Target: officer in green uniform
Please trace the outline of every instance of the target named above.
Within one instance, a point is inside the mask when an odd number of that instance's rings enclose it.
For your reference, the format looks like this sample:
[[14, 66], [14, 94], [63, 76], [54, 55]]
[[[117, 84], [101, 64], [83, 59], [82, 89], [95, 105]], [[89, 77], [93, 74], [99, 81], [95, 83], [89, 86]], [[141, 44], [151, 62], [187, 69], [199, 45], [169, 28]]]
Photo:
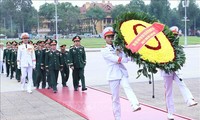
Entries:
[[42, 82], [42, 88], [45, 88], [46, 86], [46, 79], [42, 78], [46, 76], [44, 75], [42, 75], [42, 68], [41, 70], [42, 66], [41, 68], [42, 59], [43, 55], [42, 57], [42, 48], [41, 43], [42, 45], [43, 41], [38, 41], [37, 44], [37, 50], [35, 50], [36, 60], [36, 70], [35, 68], [36, 74], [36, 88], [38, 89], [40, 85], [41, 80]]
[[7, 77], [9, 77], [10, 71], [10, 66], [11, 62], [10, 64], [11, 50], [11, 42], [7, 41], [9, 42], [6, 42], [6, 49], [4, 49], [3, 57], [3, 61], [6, 62], [6, 69]]
[[55, 94], [57, 91], [57, 82], [59, 70], [62, 69], [63, 65], [60, 63], [64, 63], [61, 61], [61, 57], [62, 55], [56, 48], [57, 42], [56, 40], [52, 40], [50, 44], [51, 45], [51, 49], [48, 53], [48, 54], [45, 55], [45, 63], [46, 67], [45, 65], [47, 71], [49, 72], [51, 85], [52, 85], [53, 91]]
[[50, 49], [51, 45], [50, 47], [50, 42], [53, 40], [49, 39], [46, 39], [45, 41], [41, 41], [42, 53], [41, 67], [42, 71], [41, 69], [42, 74], [42, 78], [43, 80], [41, 81], [46, 81], [48, 84], [48, 89], [52, 88], [52, 85], [51, 84], [49, 72], [47, 71], [46, 70], [45, 65], [46, 67], [45, 62], [45, 56], [49, 53], [51, 48]]
[[69, 58], [68, 63], [70, 67], [73, 71], [72, 75], [73, 79], [73, 84], [75, 92], [76, 91], [78, 91], [79, 84], [79, 80], [81, 80], [82, 87], [82, 91], [88, 90], [87, 89], [85, 85], [84, 66], [85, 68], [86, 62], [86, 54], [83, 46], [81, 46], [80, 41], [81, 40], [80, 36], [75, 36], [72, 40], [74, 43], [74, 45], [70, 47], [69, 54]]
[[10, 65], [11, 69], [11, 73], [10, 78], [11, 80], [14, 76], [13, 75], [17, 68], [17, 44], [19, 44], [15, 41], [13, 41], [12, 44], [11, 54], [10, 58], [11, 66]]
[[68, 80], [69, 76], [69, 66], [68, 65], [69, 53], [70, 52], [66, 51], [66, 45], [64, 44], [65, 45], [61, 45], [60, 48], [62, 56], [61, 57], [62, 60], [60, 60], [64, 62], [62, 64], [63, 66], [62, 72], [61, 70], [60, 73], [61, 71], [62, 83], [63, 87], [67, 87], [67, 84], [66, 84]]

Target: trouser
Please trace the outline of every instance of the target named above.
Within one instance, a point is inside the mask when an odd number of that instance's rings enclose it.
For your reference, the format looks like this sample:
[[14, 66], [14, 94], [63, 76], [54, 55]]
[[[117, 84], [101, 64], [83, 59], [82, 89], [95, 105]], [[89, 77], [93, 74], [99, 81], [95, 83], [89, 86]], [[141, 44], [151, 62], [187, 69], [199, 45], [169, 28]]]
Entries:
[[59, 70], [50, 70], [49, 72], [51, 81], [52, 89], [55, 91], [57, 91], [57, 82]]
[[85, 68], [74, 68], [73, 73], [72, 71], [73, 83], [74, 89], [78, 89], [79, 83], [79, 78], [81, 80], [82, 88], [82, 89], [86, 88], [85, 83], [84, 69]]
[[118, 120], [120, 120], [121, 116], [121, 112], [120, 97], [119, 95], [120, 85], [121, 84], [128, 99], [131, 104], [131, 106], [135, 107], [136, 106], [139, 104], [138, 100], [135, 94], [129, 84], [128, 77], [123, 76], [121, 80], [120, 79], [116, 80], [110, 80], [109, 83], [110, 88], [112, 96], [112, 101], [113, 113], [116, 120], [120, 119]]
[[0, 75], [2, 73], [3, 69], [3, 61], [0, 61]]
[[11, 65], [11, 73], [10, 78], [11, 80], [14, 76], [13, 75], [16, 69], [17, 68], [13, 65]]
[[6, 64], [6, 68], [7, 78], [9, 76], [10, 70], [10, 65], [7, 61]]
[[36, 73], [36, 87], [39, 88], [41, 80], [42, 82], [42, 88], [45, 88], [46, 86], [46, 79], [45, 70], [43, 70], [39, 68], [37, 68]]
[[33, 69], [32, 66], [27, 66], [29, 67], [21, 67], [21, 76], [22, 74], [21, 79], [22, 87], [25, 88], [26, 79], [27, 73], [28, 75], [28, 80], [27, 91], [28, 91], [32, 90], [32, 86], [33, 82], [32, 77], [32, 73]]
[[167, 110], [168, 112], [173, 114], [175, 111], [174, 107], [173, 94], [173, 79], [177, 84], [183, 97], [185, 102], [186, 102], [190, 99], [193, 99], [194, 98], [190, 91], [183, 81], [181, 81], [175, 72], [170, 76], [163, 76], [165, 84], [164, 83], [165, 90], [165, 94], [166, 104]]
[[65, 66], [61, 72], [62, 81], [62, 85], [65, 86], [66, 86], [67, 80], [68, 82], [69, 74], [69, 67], [67, 67]]
[[17, 68], [16, 69], [16, 78], [19, 82], [20, 80], [21, 74], [21, 70]]

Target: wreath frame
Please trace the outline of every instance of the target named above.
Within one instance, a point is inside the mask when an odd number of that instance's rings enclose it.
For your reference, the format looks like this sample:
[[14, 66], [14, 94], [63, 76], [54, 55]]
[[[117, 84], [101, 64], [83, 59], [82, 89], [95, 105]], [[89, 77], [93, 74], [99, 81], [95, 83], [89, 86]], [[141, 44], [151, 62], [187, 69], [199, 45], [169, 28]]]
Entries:
[[130, 20], [139, 20], [152, 24], [155, 22], [159, 22], [160, 24], [159, 20], [152, 16], [147, 13], [139, 12], [127, 12], [129, 13], [122, 14], [117, 17], [114, 24], [113, 23], [113, 27], [115, 31], [115, 38], [114, 43], [115, 45], [120, 47], [123, 49], [124, 53], [131, 57], [136, 63], [138, 66], [139, 64], [139, 69], [137, 72], [138, 76], [136, 77], [138, 78], [142, 75], [151, 79], [153, 74], [157, 73], [157, 69], [163, 70], [167, 73], [174, 72], [180, 70], [181, 68], [184, 64], [186, 59], [185, 54], [183, 50], [183, 46], [179, 45], [179, 37], [175, 37], [173, 33], [169, 29], [169, 27], [165, 25], [164, 30], [162, 31], [168, 39], [171, 44], [173, 48], [175, 53], [175, 57], [174, 60], [166, 63], [153, 63], [147, 60], [144, 60], [142, 59], [140, 54], [136, 52], [137, 53], [132, 53], [131, 50], [127, 49], [125, 46], [127, 45], [122, 34], [120, 30], [120, 28], [123, 22]]

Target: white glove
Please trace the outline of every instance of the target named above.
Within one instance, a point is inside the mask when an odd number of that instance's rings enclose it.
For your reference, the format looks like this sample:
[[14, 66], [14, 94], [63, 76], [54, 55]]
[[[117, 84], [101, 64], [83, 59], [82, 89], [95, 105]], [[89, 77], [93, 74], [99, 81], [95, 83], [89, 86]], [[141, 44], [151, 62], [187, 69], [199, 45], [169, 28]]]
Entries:
[[35, 69], [35, 65], [33, 65], [32, 68]]

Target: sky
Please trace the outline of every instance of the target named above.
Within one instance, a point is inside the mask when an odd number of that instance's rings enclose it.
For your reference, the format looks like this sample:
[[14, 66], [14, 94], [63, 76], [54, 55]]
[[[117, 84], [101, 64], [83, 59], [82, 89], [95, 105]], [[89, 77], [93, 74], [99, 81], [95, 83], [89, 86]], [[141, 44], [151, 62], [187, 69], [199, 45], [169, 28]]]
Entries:
[[[88, 2], [97, 2], [99, 3], [103, 1], [101, 0], [58, 0], [58, 2], [68, 2], [73, 3], [71, 4], [75, 6], [76, 5], [80, 7], [85, 3]], [[45, 3], [46, 2], [50, 3], [54, 3], [54, 0], [32, 0], [33, 4], [33, 6], [37, 9], [35, 10], [39, 10], [39, 6]], [[112, 5], [117, 5], [121, 4], [125, 5], [129, 3], [131, 1], [129, 0], [110, 0], [110, 3], [114, 4]], [[181, 0], [169, 0], [171, 5], [170, 7], [172, 8], [176, 8], [178, 5], [180, 1]], [[146, 3], [144, 4], [149, 4], [150, 2], [150, 0], [142, 0]], [[200, 5], [200, 0], [197, 0], [199, 3]], [[107, 0], [104, 1], [107, 2]]]

